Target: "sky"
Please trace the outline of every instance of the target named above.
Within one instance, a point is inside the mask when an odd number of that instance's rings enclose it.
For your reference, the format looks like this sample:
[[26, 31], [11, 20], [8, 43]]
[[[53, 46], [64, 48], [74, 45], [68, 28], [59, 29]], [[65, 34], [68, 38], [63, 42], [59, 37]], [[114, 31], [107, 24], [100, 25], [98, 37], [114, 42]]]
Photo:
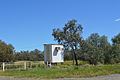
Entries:
[[55, 28], [61, 28], [65, 26], [63, 25], [69, 21], [69, 20], [76, 19], [80, 25], [81, 24], [83, 27], [83, 34], [84, 39], [88, 37], [91, 33], [98, 33], [101, 35], [106, 35], [108, 38], [109, 42], [111, 42], [111, 38], [112, 38], [119, 33], [120, 33], [120, 0], [0, 0], [0, 39], [8, 44], [12, 44], [15, 48], [16, 51], [27, 50], [31, 50], [38, 49], [42, 51], [44, 50], [44, 45], [42, 44], [56, 44], [52, 35], [52, 30]]

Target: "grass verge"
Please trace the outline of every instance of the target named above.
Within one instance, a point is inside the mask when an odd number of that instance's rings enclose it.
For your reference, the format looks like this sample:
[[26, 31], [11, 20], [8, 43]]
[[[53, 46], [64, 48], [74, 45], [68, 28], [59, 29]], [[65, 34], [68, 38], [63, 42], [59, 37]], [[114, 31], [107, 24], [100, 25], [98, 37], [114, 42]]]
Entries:
[[50, 68], [42, 66], [43, 67], [34, 68], [36, 69], [20, 70], [7, 70], [4, 72], [0, 72], [0, 76], [11, 76], [21, 78], [39, 78], [46, 79], [61, 78], [86, 78], [100, 76], [105, 75], [116, 74], [120, 74], [120, 65], [109, 65], [93, 66], [78, 66], [66, 65], [62, 64], [62, 65], [55, 66]]

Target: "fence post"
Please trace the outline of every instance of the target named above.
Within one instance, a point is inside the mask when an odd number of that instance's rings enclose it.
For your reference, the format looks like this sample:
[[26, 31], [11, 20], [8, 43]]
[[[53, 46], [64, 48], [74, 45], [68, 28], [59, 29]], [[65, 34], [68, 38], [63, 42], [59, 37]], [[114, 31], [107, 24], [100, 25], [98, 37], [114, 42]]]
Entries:
[[26, 62], [24, 62], [24, 68], [26, 71]]
[[3, 64], [3, 71], [5, 71], [5, 63], [3, 62], [2, 66]]

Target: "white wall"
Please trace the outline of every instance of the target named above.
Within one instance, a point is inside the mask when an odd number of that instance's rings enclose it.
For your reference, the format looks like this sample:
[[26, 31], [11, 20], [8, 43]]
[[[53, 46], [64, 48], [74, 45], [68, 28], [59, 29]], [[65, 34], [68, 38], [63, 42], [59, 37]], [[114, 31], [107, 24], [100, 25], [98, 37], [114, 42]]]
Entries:
[[[62, 50], [63, 49], [63, 45], [47, 44], [45, 44], [44, 47], [44, 62], [48, 62], [46, 61], [54, 63], [60, 62], [64, 62], [64, 50]], [[57, 52], [56, 47], [60, 47], [61, 49], [61, 50], [58, 50]], [[48, 55], [49, 55], [49, 56], [48, 57]]]
[[62, 50], [58, 50], [58, 53], [57, 50], [54, 48], [58, 47], [63, 48], [63, 45], [52, 45], [52, 61], [53, 63], [58, 62], [64, 62], [64, 51]]

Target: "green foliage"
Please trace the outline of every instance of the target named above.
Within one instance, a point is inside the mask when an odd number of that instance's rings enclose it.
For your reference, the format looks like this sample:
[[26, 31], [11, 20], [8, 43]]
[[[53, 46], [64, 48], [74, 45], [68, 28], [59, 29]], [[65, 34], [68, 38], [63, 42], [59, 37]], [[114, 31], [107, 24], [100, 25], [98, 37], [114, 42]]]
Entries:
[[92, 64], [93, 64], [95, 65], [100, 62], [101, 63], [108, 64], [112, 64], [119, 63], [120, 61], [120, 45], [119, 41], [120, 37], [120, 34], [119, 34], [112, 39], [113, 43], [113, 45], [111, 45], [108, 41], [106, 36], [99, 36], [98, 33], [93, 33], [95, 34], [91, 34], [85, 41], [84, 39], [83, 45], [82, 45], [80, 50], [82, 51], [80, 58], [83, 60], [89, 61], [91, 65]]
[[42, 61], [43, 59], [43, 52], [42, 52], [37, 49], [36, 49], [32, 51], [24, 51], [18, 52], [15, 54], [16, 60], [21, 61], [25, 60], [28, 61]]
[[14, 47], [10, 44], [6, 44], [5, 42], [1, 41], [0, 42], [0, 62], [9, 62], [14, 61]]
[[112, 39], [113, 44], [111, 50], [111, 56], [110, 54], [111, 59], [111, 63], [119, 63], [120, 61], [120, 33], [118, 34], [113, 38]]
[[112, 39], [113, 44], [120, 44], [120, 33], [118, 34], [113, 38]]
[[70, 50], [74, 51], [73, 52], [73, 56], [76, 62], [76, 65], [78, 65], [77, 59], [77, 55], [75, 51], [79, 49], [80, 48], [80, 44], [79, 44], [82, 40], [82, 36], [81, 36], [83, 28], [80, 24], [77, 24], [77, 20], [71, 20], [66, 24], [65, 25], [63, 28], [64, 29], [58, 29], [60, 28], [54, 29], [53, 30], [52, 36], [53, 35], [55, 40], [60, 44], [63, 44], [65, 48], [65, 49]]
[[100, 41], [100, 47], [102, 48], [104, 59], [103, 59], [105, 64], [111, 63], [110, 62], [111, 57], [110, 59], [111, 53], [111, 46], [109, 42], [108, 41], [106, 36], [101, 36]]
[[95, 65], [99, 62], [103, 63], [107, 63], [107, 59], [106, 61], [107, 57], [108, 53], [109, 55], [110, 45], [108, 41], [107, 42], [107, 37], [105, 36], [99, 36], [99, 34], [97, 33], [93, 33], [95, 34], [91, 34], [84, 42], [84, 43], [81, 48], [82, 53], [82, 57], [85, 58], [82, 60], [86, 60], [89, 61], [90, 64], [94, 64]]
[[53, 34], [55, 41], [56, 39], [59, 44], [64, 44], [64, 47], [67, 49], [74, 49], [76, 46], [78, 48], [79, 43], [78, 45], [79, 42], [78, 41], [82, 40], [81, 33], [82, 33], [82, 29], [83, 29], [81, 25], [79, 24], [77, 24], [77, 20], [72, 20], [70, 21], [66, 24], [65, 25], [61, 31], [58, 27], [57, 29], [53, 29], [53, 31], [52, 36]]
[[65, 61], [72, 60], [73, 59], [72, 52], [69, 50], [64, 50], [64, 59]]
[[112, 46], [112, 50], [111, 54], [110, 58], [111, 56], [111, 63], [119, 63], [120, 61], [120, 44], [116, 44]]

